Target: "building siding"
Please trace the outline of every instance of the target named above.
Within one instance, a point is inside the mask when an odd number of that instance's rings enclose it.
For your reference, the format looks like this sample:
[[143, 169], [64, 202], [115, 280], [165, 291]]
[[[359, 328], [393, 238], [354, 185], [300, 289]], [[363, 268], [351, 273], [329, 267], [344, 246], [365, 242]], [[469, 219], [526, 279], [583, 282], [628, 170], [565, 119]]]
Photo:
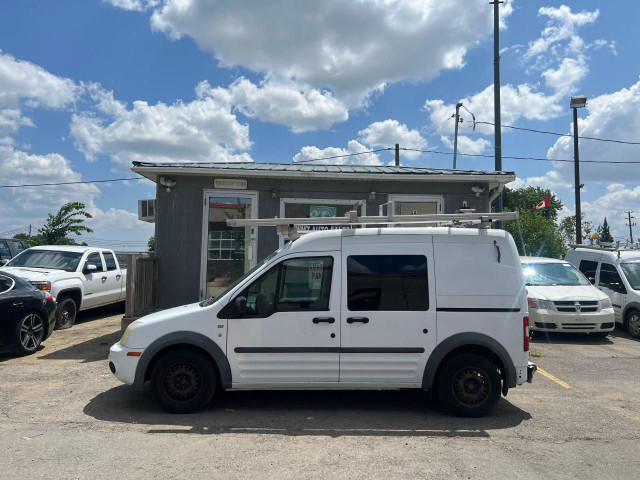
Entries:
[[[165, 187], [158, 185], [156, 192], [155, 254], [158, 259], [158, 307], [162, 309], [199, 301], [200, 290], [204, 204], [203, 190], [213, 190], [213, 175], [187, 176], [173, 175], [169, 177], [177, 182], [168, 193]], [[367, 200], [367, 215], [377, 215], [379, 205], [386, 203], [388, 194], [412, 195], [438, 195], [444, 197], [444, 213], [455, 213], [466, 200], [468, 208], [474, 208], [479, 212], [488, 212], [488, 185], [479, 182], [465, 183], [451, 183], [439, 182], [436, 176], [432, 181], [360, 181], [248, 178], [247, 191], [258, 191], [258, 218], [272, 218], [280, 215], [280, 198], [344, 199]], [[279, 247], [275, 227], [260, 227], [258, 233], [257, 262]], [[478, 198], [471, 192], [472, 185], [486, 188]], [[375, 200], [369, 200], [369, 192], [376, 192]]]

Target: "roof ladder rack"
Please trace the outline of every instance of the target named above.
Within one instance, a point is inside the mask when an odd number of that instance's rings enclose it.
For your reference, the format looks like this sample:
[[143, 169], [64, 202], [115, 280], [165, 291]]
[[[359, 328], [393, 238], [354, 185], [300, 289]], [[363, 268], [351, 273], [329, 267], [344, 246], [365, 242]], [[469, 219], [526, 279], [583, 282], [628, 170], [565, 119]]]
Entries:
[[280, 235], [287, 234], [293, 239], [292, 235], [297, 237], [296, 226], [319, 225], [353, 227], [357, 226], [364, 227], [383, 225], [392, 225], [423, 224], [428, 223], [439, 224], [446, 223], [450, 225], [477, 224], [481, 228], [489, 228], [492, 221], [503, 220], [514, 220], [519, 218], [518, 212], [488, 213], [477, 213], [467, 210], [461, 213], [447, 214], [401, 215], [396, 215], [393, 201], [387, 203], [387, 215], [369, 216], [359, 216], [357, 211], [353, 210], [348, 212], [342, 217], [285, 218], [245, 219], [227, 219], [227, 225], [232, 227], [255, 226], [276, 226]]

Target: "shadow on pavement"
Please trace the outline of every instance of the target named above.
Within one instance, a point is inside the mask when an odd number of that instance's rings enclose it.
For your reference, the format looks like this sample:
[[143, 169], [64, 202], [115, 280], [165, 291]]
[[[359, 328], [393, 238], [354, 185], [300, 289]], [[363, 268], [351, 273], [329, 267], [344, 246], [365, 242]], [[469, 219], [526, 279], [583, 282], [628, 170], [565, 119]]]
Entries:
[[[106, 361], [108, 356], [110, 347], [120, 339], [121, 335], [120, 329], [112, 333], [107, 334], [61, 349], [57, 350], [42, 356], [38, 359], [51, 360], [82, 360], [82, 363], [88, 363], [98, 361]], [[72, 330], [64, 330], [64, 332], [73, 333]]]
[[125, 310], [125, 305], [123, 301], [118, 303], [104, 306], [78, 312], [75, 323], [76, 325], [95, 320], [117, 315], [124, 314]]
[[490, 416], [478, 419], [467, 419], [448, 416], [442, 413], [426, 392], [418, 390], [396, 391], [253, 391], [219, 392], [208, 408], [196, 414], [174, 415], [162, 412], [150, 393], [140, 395], [123, 385], [97, 395], [84, 408], [84, 413], [99, 420], [149, 425], [148, 433], [221, 434], [270, 434], [296, 436], [413, 436], [436, 437], [489, 437], [489, 431], [512, 428], [531, 418], [530, 414], [516, 407], [503, 398]]

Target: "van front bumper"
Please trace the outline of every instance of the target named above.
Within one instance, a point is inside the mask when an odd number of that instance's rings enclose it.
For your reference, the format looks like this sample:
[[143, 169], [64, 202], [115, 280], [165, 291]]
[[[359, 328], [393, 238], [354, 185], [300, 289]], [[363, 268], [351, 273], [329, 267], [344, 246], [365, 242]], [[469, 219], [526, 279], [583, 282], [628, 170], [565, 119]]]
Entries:
[[531, 331], [557, 332], [573, 332], [577, 333], [600, 332], [608, 332], [614, 330], [615, 326], [614, 312], [612, 308], [603, 309], [598, 312], [578, 313], [563, 313], [550, 310], [542, 310], [530, 309], [529, 314], [529, 327]]
[[143, 350], [139, 349], [129, 349], [123, 346], [118, 342], [111, 347], [108, 359], [110, 371], [120, 380], [126, 384], [131, 385], [134, 383], [136, 369]]

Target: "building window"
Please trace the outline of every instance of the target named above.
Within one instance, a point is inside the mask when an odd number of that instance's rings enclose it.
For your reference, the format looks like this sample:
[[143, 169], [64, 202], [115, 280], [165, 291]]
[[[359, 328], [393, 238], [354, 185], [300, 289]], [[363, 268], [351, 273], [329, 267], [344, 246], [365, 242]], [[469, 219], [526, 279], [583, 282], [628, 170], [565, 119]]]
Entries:
[[347, 257], [347, 278], [348, 310], [353, 311], [427, 311], [429, 306], [428, 292], [427, 261], [426, 257], [422, 255], [359, 255]]

